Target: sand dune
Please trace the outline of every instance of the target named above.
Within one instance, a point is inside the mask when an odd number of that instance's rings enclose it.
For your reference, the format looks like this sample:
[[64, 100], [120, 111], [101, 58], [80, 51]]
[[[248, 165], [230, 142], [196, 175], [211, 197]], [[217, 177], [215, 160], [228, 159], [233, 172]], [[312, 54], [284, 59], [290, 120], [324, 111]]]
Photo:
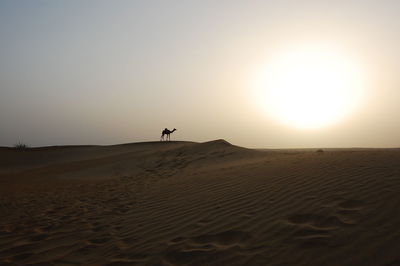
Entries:
[[399, 247], [400, 243], [400, 149], [334, 149], [321, 152], [314, 150], [253, 150], [235, 146], [221, 139], [205, 143], [183, 142], [158, 142], [138, 143], [110, 146], [72, 146], [35, 148], [23, 150], [0, 148], [0, 265], [11, 265], [242, 265], [400, 265]]

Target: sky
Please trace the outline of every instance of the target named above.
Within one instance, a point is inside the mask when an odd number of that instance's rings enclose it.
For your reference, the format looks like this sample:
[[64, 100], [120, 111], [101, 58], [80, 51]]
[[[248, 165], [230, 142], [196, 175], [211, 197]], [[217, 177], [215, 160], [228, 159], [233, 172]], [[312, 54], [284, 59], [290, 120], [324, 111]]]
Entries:
[[[30, 146], [97, 144], [112, 144], [159, 140], [162, 128], [178, 128], [170, 137], [174, 140], [205, 141], [223, 139], [237, 145], [254, 148], [353, 147], [400, 147], [400, 51], [400, 1], [351, 1], [302, 1], [202, 0], [196, 1], [172, 0], [114, 1], [42, 0], [26, 1], [0, 0], [0, 146], [11, 146], [20, 141]], [[366, 82], [363, 100], [349, 115], [323, 128], [309, 129], [292, 127], [266, 114], [259, 105], [253, 91], [255, 75], [286, 47], [312, 45], [325, 42], [341, 48], [346, 56], [362, 67]]]

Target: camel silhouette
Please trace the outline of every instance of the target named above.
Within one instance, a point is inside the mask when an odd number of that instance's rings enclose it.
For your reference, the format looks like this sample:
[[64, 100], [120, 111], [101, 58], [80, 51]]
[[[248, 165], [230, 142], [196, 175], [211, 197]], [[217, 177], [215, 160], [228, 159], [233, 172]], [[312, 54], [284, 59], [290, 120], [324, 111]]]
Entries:
[[[177, 130], [176, 128], [175, 130], [175, 128], [171, 131], [166, 128], [162, 131], [162, 132], [161, 136], [160, 141], [170, 141], [170, 134]], [[164, 140], [164, 136], [166, 136], [165, 138]]]

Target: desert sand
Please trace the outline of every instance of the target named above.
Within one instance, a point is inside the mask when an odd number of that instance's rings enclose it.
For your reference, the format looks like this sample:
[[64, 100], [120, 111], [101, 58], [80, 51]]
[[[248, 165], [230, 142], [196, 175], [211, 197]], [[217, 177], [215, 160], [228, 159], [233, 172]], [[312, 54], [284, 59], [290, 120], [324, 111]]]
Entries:
[[232, 145], [222, 139], [205, 143], [183, 142], [153, 142], [106, 146], [65, 146], [22, 149], [0, 148], [0, 265], [271, 265], [400, 265], [400, 149], [324, 149], [321, 153], [315, 149], [293, 150], [253, 150]]

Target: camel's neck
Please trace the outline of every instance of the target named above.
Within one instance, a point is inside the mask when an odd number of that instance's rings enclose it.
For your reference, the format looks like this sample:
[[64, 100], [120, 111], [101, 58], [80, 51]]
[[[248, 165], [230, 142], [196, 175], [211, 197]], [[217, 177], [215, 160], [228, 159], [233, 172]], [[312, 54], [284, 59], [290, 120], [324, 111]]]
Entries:
[[174, 129], [170, 132], [172, 133], [177, 130], [175, 129]]

